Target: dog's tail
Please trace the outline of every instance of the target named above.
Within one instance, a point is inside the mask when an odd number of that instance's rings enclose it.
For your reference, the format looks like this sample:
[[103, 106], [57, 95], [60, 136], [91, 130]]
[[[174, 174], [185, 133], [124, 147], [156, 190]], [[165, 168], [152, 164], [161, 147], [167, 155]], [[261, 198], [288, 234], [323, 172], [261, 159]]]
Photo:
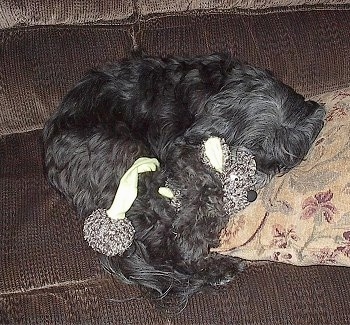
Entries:
[[[109, 257], [104, 255], [100, 257], [100, 261], [105, 270], [127, 284], [137, 285], [146, 295], [162, 312], [172, 313], [176, 313], [184, 309], [187, 305], [191, 297], [196, 293], [218, 288], [222, 289], [224, 285], [230, 282], [240, 273], [244, 270], [246, 263], [240, 259], [213, 253], [192, 266], [176, 260], [176, 256], [170, 256], [168, 262], [165, 257], [159, 259], [158, 264], [155, 257], [151, 257], [147, 246], [141, 241], [135, 240], [133, 244], [123, 256], [117, 256]], [[168, 253], [164, 251], [164, 256]]]
[[135, 241], [131, 252], [125, 256], [121, 257], [109, 257], [101, 254], [100, 260], [101, 264], [106, 271], [120, 279], [123, 282], [127, 284], [138, 285], [141, 290], [154, 302], [156, 306], [165, 311], [175, 312], [180, 311], [187, 306], [188, 301], [191, 296], [201, 290], [207, 285], [203, 279], [192, 274], [179, 270], [174, 269], [174, 267], [165, 265], [154, 265], [150, 260], [146, 248], [141, 242]]

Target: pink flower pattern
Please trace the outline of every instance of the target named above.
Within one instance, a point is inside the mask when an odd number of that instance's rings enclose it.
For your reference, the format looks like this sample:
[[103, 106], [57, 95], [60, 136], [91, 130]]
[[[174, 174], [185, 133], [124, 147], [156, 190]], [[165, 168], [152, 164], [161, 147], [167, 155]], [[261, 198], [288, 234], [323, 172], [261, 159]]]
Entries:
[[[275, 261], [282, 261], [287, 262], [293, 260], [293, 249], [299, 257], [303, 259], [303, 252], [305, 248], [322, 234], [322, 226], [320, 229], [321, 223], [325, 222], [329, 224], [334, 222], [334, 216], [337, 212], [337, 209], [333, 202], [333, 192], [329, 190], [325, 192], [320, 192], [311, 197], [306, 198], [302, 205], [302, 214], [300, 218], [304, 220], [311, 219], [311, 218], [315, 219], [314, 228], [304, 247], [297, 248], [294, 244], [300, 240], [296, 230], [296, 226], [294, 225], [285, 226], [280, 224], [274, 224], [271, 229], [272, 233], [272, 240], [270, 244], [270, 248], [276, 248], [271, 257]], [[336, 249], [327, 247], [321, 248], [317, 251], [312, 253], [312, 257], [319, 264], [337, 264], [337, 258], [342, 254], [349, 258], [350, 258], [350, 231], [345, 231], [343, 234], [343, 240]], [[294, 248], [291, 250], [288, 248]]]
[[287, 248], [289, 245], [290, 241], [296, 241], [299, 239], [296, 233], [294, 224], [286, 228], [283, 226], [279, 224], [275, 224], [272, 231], [273, 233], [273, 239], [271, 245], [271, 246], [279, 248]]
[[[257, 233], [258, 244], [256, 248], [259, 256], [275, 261], [300, 265], [326, 264], [331, 265], [350, 265], [350, 210], [347, 206], [345, 196], [350, 194], [349, 180], [345, 177], [339, 176], [344, 174], [332, 174], [338, 159], [347, 159], [349, 150], [348, 146], [350, 142], [346, 139], [342, 142], [333, 146], [333, 141], [339, 126], [349, 132], [350, 110], [350, 94], [348, 90], [337, 92], [330, 98], [326, 97], [328, 110], [326, 118], [326, 126], [320, 136], [315, 142], [315, 153], [309, 156], [317, 160], [304, 165], [311, 168], [298, 170], [286, 179], [290, 182], [276, 182], [276, 187], [272, 188], [271, 193], [276, 189], [278, 204], [271, 204], [272, 199], [265, 201], [265, 209], [270, 209], [272, 218], [276, 217], [263, 232]], [[300, 196], [305, 192], [314, 189], [312, 194], [305, 196], [299, 201]], [[284, 202], [288, 203], [289, 209], [284, 209]], [[311, 170], [310, 174], [302, 174], [307, 170]], [[284, 186], [291, 191], [284, 191]], [[290, 198], [291, 202], [285, 202]], [[343, 171], [343, 167], [338, 170]], [[327, 189], [323, 187], [327, 184]], [[283, 201], [283, 206], [279, 205]], [[334, 146], [335, 150], [331, 150]]]
[[306, 219], [315, 218], [320, 215], [326, 222], [331, 223], [335, 214], [337, 210], [335, 206], [332, 202], [333, 194], [330, 189], [326, 192], [320, 192], [312, 197], [308, 197], [304, 202], [302, 206], [303, 211], [301, 219]]
[[333, 250], [329, 248], [322, 248], [317, 252], [313, 253], [314, 258], [315, 257], [319, 264], [336, 264], [337, 262], [337, 256], [340, 254], [335, 250]]
[[342, 246], [337, 247], [336, 252], [339, 252], [346, 256], [350, 258], [350, 231], [347, 231], [343, 233], [343, 235], [344, 241]]

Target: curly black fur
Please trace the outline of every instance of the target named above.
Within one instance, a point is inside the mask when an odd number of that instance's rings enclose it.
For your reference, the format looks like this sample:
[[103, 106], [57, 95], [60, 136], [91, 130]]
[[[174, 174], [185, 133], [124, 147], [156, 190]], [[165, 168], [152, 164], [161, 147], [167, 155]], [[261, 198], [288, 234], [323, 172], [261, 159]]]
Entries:
[[[170, 292], [184, 299], [205, 286], [226, 282], [243, 269], [244, 263], [240, 259], [226, 257], [209, 252], [210, 248], [219, 246], [219, 234], [229, 220], [222, 208], [222, 187], [217, 175], [201, 161], [198, 148], [202, 142], [211, 136], [221, 137], [231, 146], [243, 146], [249, 149], [255, 157], [260, 174], [269, 179], [277, 173], [286, 172], [302, 161], [323, 125], [324, 109], [314, 101], [307, 101], [293, 90], [276, 79], [268, 72], [234, 60], [224, 55], [215, 54], [191, 59], [142, 57], [126, 60], [89, 72], [65, 97], [59, 108], [46, 124], [44, 132], [45, 160], [49, 181], [74, 205], [81, 216], [87, 216], [98, 207], [110, 207], [120, 179], [126, 170], [141, 156], [155, 157], [162, 163], [159, 172], [140, 174], [138, 197], [127, 214], [136, 229], [136, 237], [133, 244], [122, 257], [102, 257], [105, 267], [126, 282], [140, 284], [161, 298]], [[178, 212], [157, 190], [169, 179], [182, 193], [181, 207]]]

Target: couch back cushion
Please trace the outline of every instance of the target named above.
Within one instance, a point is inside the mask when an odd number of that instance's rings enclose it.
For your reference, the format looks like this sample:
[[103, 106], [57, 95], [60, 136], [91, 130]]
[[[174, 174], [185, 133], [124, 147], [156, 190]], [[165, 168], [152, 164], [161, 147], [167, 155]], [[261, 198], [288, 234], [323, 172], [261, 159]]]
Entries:
[[349, 0], [291, 0], [287, 1], [283, 0], [267, 0], [263, 1], [253, 0], [207, 0], [181, 1], [165, 0], [161, 1], [155, 0], [138, 0], [137, 2], [139, 11], [141, 15], [148, 15], [158, 13], [174, 13], [198, 10], [222, 11], [229, 10], [243, 11], [251, 14], [258, 13], [262, 10], [271, 9], [279, 9], [279, 11], [284, 11], [297, 10], [302, 7], [311, 9], [312, 7], [316, 8], [316, 7], [320, 8], [324, 5], [333, 6], [349, 3]]
[[[344, 87], [350, 83], [350, 71], [348, 67], [350, 48], [350, 10], [342, 10], [343, 5], [334, 9], [310, 10], [306, 7], [288, 12], [279, 9], [257, 10], [251, 16], [250, 11], [238, 12], [232, 9], [236, 1], [193, 1], [187, 8], [183, 6], [184, 1], [134, 1], [134, 7], [131, 0], [124, 1], [42, 0], [5, 0], [0, 6], [0, 27], [8, 26], [0, 30], [0, 135], [29, 131], [40, 128], [57, 107], [65, 93], [91, 68], [129, 55], [135, 43], [152, 55], [171, 55], [190, 56], [221, 51], [231, 52], [236, 58], [273, 71], [278, 77], [304, 95], [309, 96]], [[254, 6], [258, 6], [261, 1], [254, 1]], [[138, 15], [132, 14], [134, 10], [140, 11]], [[156, 14], [147, 16], [151, 12]]]
[[350, 4], [349, 0], [268, 0], [264, 1], [252, 0], [200, 0], [188, 1], [176, 0], [178, 1], [168, 0], [161, 1], [155, 0], [125, 0], [121, 1], [105, 0], [63, 0], [59, 1], [51, 0], [4, 0], [0, 5], [0, 29], [29, 26], [50, 25], [113, 24], [120, 24], [126, 21], [130, 22], [134, 19], [155, 14], [171, 14], [190, 13], [194, 11], [215, 12], [223, 12], [228, 11], [243, 12], [246, 14], [258, 14], [262, 11], [266, 11], [274, 10], [283, 11], [330, 8], [339, 7], [339, 5]]
[[0, 28], [5, 28], [44, 25], [59, 25], [92, 24], [96, 23], [101, 24], [116, 23], [124, 21], [132, 16], [133, 12], [133, 4], [132, 0], [117, 1], [109, 0], [94, 0], [90, 1], [84, 0], [62, 0], [58, 1], [52, 0], [4, 0], [0, 6]]

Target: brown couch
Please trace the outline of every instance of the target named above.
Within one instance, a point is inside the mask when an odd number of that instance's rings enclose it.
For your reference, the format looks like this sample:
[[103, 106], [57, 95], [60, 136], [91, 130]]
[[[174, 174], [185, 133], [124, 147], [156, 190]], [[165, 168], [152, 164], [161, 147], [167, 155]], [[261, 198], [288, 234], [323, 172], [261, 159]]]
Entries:
[[126, 56], [135, 44], [155, 55], [193, 55], [225, 50], [250, 63], [273, 70], [277, 76], [308, 97], [350, 85], [350, 7], [346, 0], [291, 0], [286, 7], [284, 0], [203, 0], [185, 1], [127, 0], [123, 1], [103, 0], [13, 0], [0, 3], [0, 254], [0, 324], [202, 324], [256, 324], [275, 325], [350, 324], [350, 269], [339, 267], [295, 267], [282, 264], [256, 263], [226, 288], [196, 295], [181, 314], [170, 316], [161, 314], [147, 299], [143, 298], [138, 288], [122, 284], [99, 267], [98, 257], [83, 241], [80, 222], [62, 197], [47, 185], [42, 168], [41, 127], [67, 90], [91, 67]]

